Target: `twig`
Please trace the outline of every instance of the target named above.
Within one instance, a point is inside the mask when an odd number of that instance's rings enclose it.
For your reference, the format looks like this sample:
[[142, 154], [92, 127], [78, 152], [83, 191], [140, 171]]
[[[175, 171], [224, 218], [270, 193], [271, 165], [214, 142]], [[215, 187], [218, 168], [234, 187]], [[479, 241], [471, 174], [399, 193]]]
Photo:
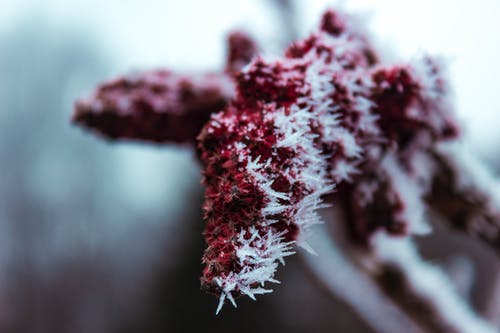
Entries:
[[[332, 239], [358, 268], [365, 273], [372, 284], [376, 284], [385, 295], [389, 299], [414, 322], [416, 326], [426, 332], [496, 332], [483, 318], [479, 318], [455, 292], [451, 282], [444, 273], [437, 268], [424, 262], [419, 256], [410, 238], [401, 238], [379, 233], [373, 236], [370, 249], [354, 245], [350, 240], [343, 236], [345, 232], [343, 225], [344, 217], [340, 209], [335, 209], [327, 220], [331, 222], [328, 226], [328, 230], [320, 230], [321, 234], [329, 234]], [[332, 256], [332, 253], [328, 252], [327, 256]], [[391, 315], [385, 318], [395, 318]], [[359, 288], [360, 284], [356, 284]]]
[[439, 150], [434, 153], [440, 171], [434, 179], [431, 192], [427, 198], [428, 203], [453, 227], [480, 239], [500, 254], [500, 183], [484, 165], [470, 151], [459, 144], [447, 144], [440, 146]]
[[355, 311], [374, 331], [382, 333], [398, 333], [402, 332], [413, 333], [421, 333], [426, 332], [411, 320], [398, 308], [396, 304], [377, 288], [376, 282], [357, 267], [353, 263], [329, 236], [326, 227], [322, 226], [315, 235], [313, 241], [315, 250], [319, 256], [313, 256], [308, 253], [302, 253], [301, 257], [306, 267], [311, 271], [313, 275], [332, 296], [338, 298]]
[[475, 333], [496, 331], [490, 324], [475, 314], [465, 301], [457, 294], [449, 278], [438, 268], [422, 260], [410, 238], [396, 238], [383, 234], [379, 234], [374, 236], [374, 253], [381, 268], [377, 277], [380, 285], [409, 315], [427, 328], [429, 332], [468, 332]]

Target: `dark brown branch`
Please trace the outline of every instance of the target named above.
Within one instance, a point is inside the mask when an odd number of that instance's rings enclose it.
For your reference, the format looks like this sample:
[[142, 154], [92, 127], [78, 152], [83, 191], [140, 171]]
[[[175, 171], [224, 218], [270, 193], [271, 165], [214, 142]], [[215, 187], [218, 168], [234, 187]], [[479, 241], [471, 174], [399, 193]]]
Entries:
[[427, 332], [442, 333], [456, 333], [460, 332], [451, 325], [441, 314], [439, 310], [429, 297], [418, 293], [416, 289], [412, 287], [408, 280], [405, 272], [395, 265], [389, 264], [383, 264], [380, 268], [380, 272], [374, 278], [374, 279], [383, 292], [389, 297], [408, 315], [416, 322], [423, 326]]
[[443, 154], [438, 152], [434, 154], [439, 171], [433, 181], [432, 190], [426, 198], [429, 205], [441, 215], [452, 227], [467, 233], [482, 240], [500, 254], [500, 206], [495, 194], [498, 182], [493, 175], [489, 174], [485, 167], [465, 150], [456, 150]]
[[[330, 209], [331, 216], [324, 216], [330, 224], [320, 233], [329, 235], [320, 238], [332, 237], [331, 242], [337, 245], [343, 254], [373, 283], [380, 288], [381, 292], [404, 314], [423, 331], [435, 333], [476, 332], [494, 332], [493, 328], [483, 319], [479, 317], [469, 308], [467, 304], [454, 290], [452, 283], [440, 269], [422, 260], [411, 239], [394, 236], [381, 232], [373, 236], [368, 247], [355, 244], [346, 236], [345, 213], [342, 209]], [[334, 256], [328, 252], [327, 257]]]

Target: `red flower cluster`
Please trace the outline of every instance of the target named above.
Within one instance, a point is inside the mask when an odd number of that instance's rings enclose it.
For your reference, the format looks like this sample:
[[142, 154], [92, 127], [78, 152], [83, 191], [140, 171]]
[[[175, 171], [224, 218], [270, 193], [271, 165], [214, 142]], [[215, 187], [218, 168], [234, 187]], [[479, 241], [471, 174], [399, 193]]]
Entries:
[[428, 188], [430, 173], [423, 169], [428, 165], [428, 151], [437, 141], [454, 136], [456, 131], [445, 101], [446, 88], [440, 76], [436, 61], [426, 58], [415, 64], [387, 67], [376, 63], [377, 56], [364, 35], [349, 27], [349, 21], [334, 12], [326, 12], [318, 31], [309, 37], [290, 46], [283, 57], [275, 59], [256, 58], [238, 75], [236, 97], [224, 111], [213, 116], [198, 138], [198, 146], [204, 166], [204, 182], [207, 188], [204, 209], [207, 226], [205, 234], [208, 247], [203, 258], [205, 265], [202, 282], [206, 289], [221, 294], [221, 301], [240, 293], [250, 295], [270, 291], [262, 288], [265, 282], [272, 281], [279, 261], [291, 253], [292, 243], [309, 248], [305, 239], [310, 226], [320, 221], [316, 211], [323, 206], [322, 198], [337, 186], [339, 195], [348, 207], [351, 228], [358, 239], [367, 242], [369, 234], [382, 227], [391, 233], [404, 234], [409, 232], [420, 233], [428, 230], [426, 223], [414, 219], [415, 213], [422, 218], [424, 193]]
[[[347, 18], [333, 11], [326, 11], [318, 30], [308, 37], [289, 46], [281, 58], [256, 57], [257, 45], [242, 32], [230, 35], [227, 67], [219, 74], [182, 75], [166, 71], [155, 71], [104, 83], [91, 98], [77, 102], [74, 120], [109, 137], [151, 140], [157, 142], [194, 140], [201, 127], [205, 124], [197, 138], [197, 150], [204, 167], [203, 182], [206, 187], [204, 206], [206, 249], [202, 259], [204, 266], [201, 282], [204, 289], [220, 296], [218, 312], [226, 299], [235, 304], [234, 297], [243, 294], [250, 296], [270, 292], [265, 286], [265, 282], [276, 282], [274, 275], [283, 258], [293, 253], [294, 244], [313, 251], [307, 243], [308, 229], [321, 221], [317, 210], [324, 206], [325, 195], [333, 193], [334, 200], [344, 208], [348, 228], [354, 241], [364, 246], [370, 246], [370, 236], [379, 231], [395, 235], [423, 234], [430, 230], [424, 218], [427, 202], [435, 201], [436, 185], [442, 184], [442, 170], [453, 167], [436, 150], [438, 142], [456, 138], [458, 132], [447, 98], [447, 90], [438, 61], [425, 57], [409, 64], [389, 65], [382, 63], [366, 35]], [[447, 185], [454, 183], [455, 179], [447, 179]]]

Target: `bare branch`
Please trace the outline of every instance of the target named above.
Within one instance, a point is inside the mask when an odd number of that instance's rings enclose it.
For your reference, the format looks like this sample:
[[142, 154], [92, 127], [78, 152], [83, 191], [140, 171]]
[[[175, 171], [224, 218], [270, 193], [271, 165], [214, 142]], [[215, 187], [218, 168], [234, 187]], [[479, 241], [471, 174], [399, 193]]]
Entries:
[[482, 162], [461, 144], [449, 144], [442, 144], [434, 154], [439, 171], [434, 179], [431, 192], [427, 198], [429, 205], [444, 217], [445, 221], [449, 222], [451, 226], [480, 239], [500, 254], [500, 183]]

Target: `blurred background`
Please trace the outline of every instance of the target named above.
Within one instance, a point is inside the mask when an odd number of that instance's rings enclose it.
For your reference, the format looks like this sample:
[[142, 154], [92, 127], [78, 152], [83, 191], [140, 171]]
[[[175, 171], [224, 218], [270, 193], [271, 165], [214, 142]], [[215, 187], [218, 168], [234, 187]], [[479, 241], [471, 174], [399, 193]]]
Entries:
[[[233, 28], [243, 28], [258, 36], [268, 52], [279, 52], [283, 45], [285, 33], [277, 7], [268, 0], [179, 0], [2, 0], [0, 12], [0, 332], [83, 332], [188, 332], [201, 330], [223, 332], [371, 332], [348, 307], [319, 289], [294, 257], [279, 273], [280, 284], [272, 296], [260, 297], [256, 303], [242, 298], [237, 310], [226, 306], [219, 317], [214, 315], [217, 299], [199, 291], [200, 258], [203, 250], [201, 210], [202, 191], [199, 167], [190, 146], [156, 146], [133, 143], [108, 143], [84, 132], [70, 124], [73, 102], [78, 97], [87, 95], [99, 81], [131, 70], [164, 67], [176, 69], [218, 69], [224, 62], [224, 36]], [[449, 62], [450, 80], [454, 88], [457, 110], [465, 128], [467, 139], [485, 162], [500, 171], [499, 141], [500, 83], [500, 2], [496, 0], [460, 1], [411, 0], [407, 1], [377, 0], [316, 1], [296, 0], [300, 37], [312, 31], [324, 7], [338, 6], [363, 15], [374, 37], [391, 58], [407, 60], [423, 52], [443, 55]], [[459, 271], [466, 295], [480, 312], [498, 320], [500, 308], [492, 305], [487, 296], [495, 292], [499, 260], [489, 252], [457, 235], [445, 248], [440, 241], [439, 231], [427, 240], [425, 254], [434, 262]]]

